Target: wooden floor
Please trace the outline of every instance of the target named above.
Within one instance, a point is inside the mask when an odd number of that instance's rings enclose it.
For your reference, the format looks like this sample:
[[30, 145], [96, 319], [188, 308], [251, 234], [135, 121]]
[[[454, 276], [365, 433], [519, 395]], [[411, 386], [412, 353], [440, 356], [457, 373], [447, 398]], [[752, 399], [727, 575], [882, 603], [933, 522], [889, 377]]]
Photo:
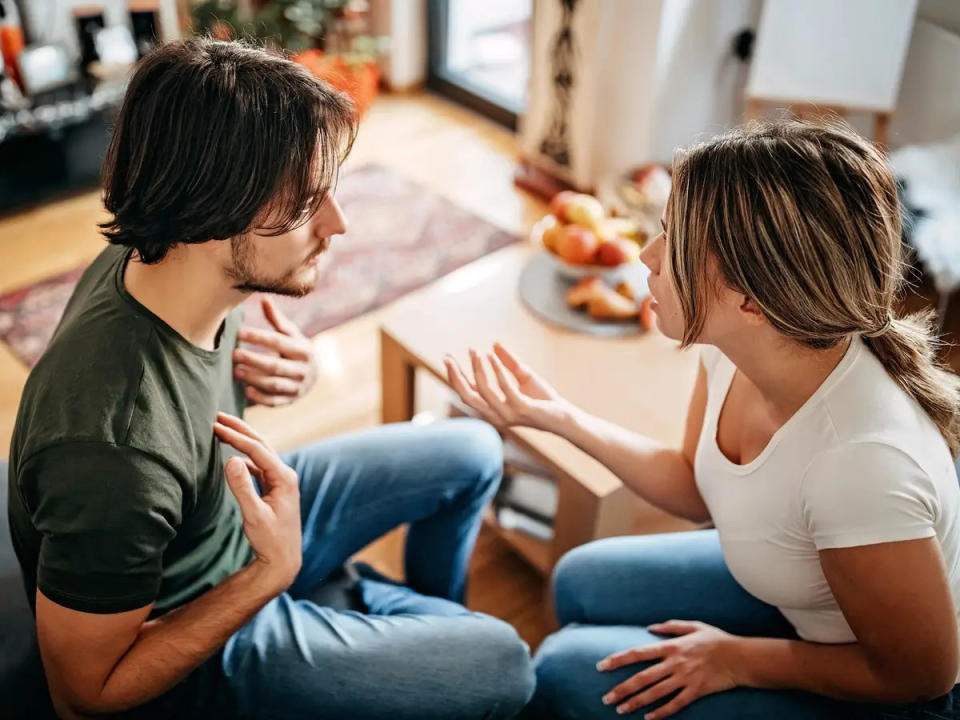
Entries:
[[[509, 230], [522, 233], [543, 213], [545, 206], [513, 187], [514, 141], [512, 133], [455, 105], [427, 94], [381, 97], [364, 120], [347, 167], [374, 162], [387, 165]], [[319, 335], [315, 340], [321, 361], [321, 376], [313, 392], [285, 410], [253, 408], [247, 416], [279, 450], [327, 436], [377, 425], [379, 418], [378, 326], [390, 311], [388, 306]], [[91, 191], [0, 219], [0, 294], [90, 262], [105, 245], [95, 225], [103, 216], [98, 192]], [[550, 626], [542, 579], [492, 534], [481, 533], [471, 568], [468, 605], [511, 622], [530, 645], [536, 647]], [[0, 343], [0, 457], [6, 454], [27, 369]], [[363, 552], [364, 559], [391, 575], [402, 576], [402, 531], [396, 531]], [[417, 402], [422, 407], [442, 413], [446, 400], [445, 390], [436, 384], [419, 383], [424, 388]]]

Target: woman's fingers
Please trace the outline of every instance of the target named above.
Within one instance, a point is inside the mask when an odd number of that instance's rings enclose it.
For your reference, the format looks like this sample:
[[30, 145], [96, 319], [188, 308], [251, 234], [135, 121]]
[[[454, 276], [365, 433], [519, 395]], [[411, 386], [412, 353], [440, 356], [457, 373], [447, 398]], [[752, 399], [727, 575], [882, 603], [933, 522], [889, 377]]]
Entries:
[[611, 655], [597, 663], [597, 669], [601, 671], [608, 671], [639, 662], [657, 660], [667, 656], [670, 651], [668, 643], [659, 643], [655, 644], [626, 650]]
[[[683, 687], [683, 681], [675, 676], [670, 676], [654, 685], [646, 690], [630, 698], [617, 706], [617, 710], [618, 714], [625, 714], [634, 712], [655, 702], [665, 697], [671, 693]], [[644, 717], [650, 718], [649, 714]], [[666, 706], [660, 709], [664, 710]]]
[[508, 423], [511, 419], [511, 412], [502, 393], [499, 388], [495, 386], [482, 356], [471, 348], [470, 354], [477, 390], [489, 407]]
[[645, 715], [645, 720], [659, 720], [674, 714], [694, 701], [698, 696], [696, 692], [688, 686], [670, 701], [659, 708]]
[[507, 373], [507, 369], [499, 357], [495, 353], [487, 356], [490, 363], [497, 378], [498, 383], [508, 402], [516, 406], [522, 406], [527, 404], [526, 400], [520, 392], [513, 377]]
[[444, 360], [448, 375], [448, 381], [454, 390], [468, 406], [489, 422], [496, 424], [497, 420], [489, 407], [477, 391], [476, 386], [469, 382], [456, 360], [448, 355]]
[[611, 689], [602, 699], [605, 704], [618, 704], [621, 700], [641, 691], [662, 680], [672, 673], [672, 662], [665, 660], [654, 664], [640, 672], [633, 675], [623, 682]]
[[494, 352], [508, 370], [516, 377], [519, 382], [522, 382], [531, 375], [529, 369], [515, 356], [501, 344], [498, 342], [493, 345]]
[[685, 635], [696, 631], [702, 627], [702, 624], [694, 621], [674, 620], [670, 620], [663, 623], [649, 624], [648, 629], [652, 632], [659, 634], [676, 635]]

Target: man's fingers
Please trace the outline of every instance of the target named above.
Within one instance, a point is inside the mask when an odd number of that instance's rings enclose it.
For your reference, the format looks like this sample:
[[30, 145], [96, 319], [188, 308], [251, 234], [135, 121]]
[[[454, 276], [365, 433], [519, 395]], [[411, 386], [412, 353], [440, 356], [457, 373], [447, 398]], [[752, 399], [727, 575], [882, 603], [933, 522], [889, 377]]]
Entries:
[[237, 376], [241, 378], [248, 386], [252, 386], [267, 394], [288, 396], [294, 398], [300, 395], [301, 386], [298, 382], [289, 378], [270, 375], [242, 365], [236, 368]]
[[223, 412], [218, 412], [216, 421], [259, 442], [268, 447], [269, 446], [265, 439], [253, 428], [247, 423], [239, 417]]
[[276, 471], [282, 471], [286, 467], [277, 455], [263, 443], [219, 422], [214, 424], [214, 429], [221, 441], [225, 442], [246, 455], [259, 467], [265, 472]]
[[285, 315], [277, 308], [273, 300], [268, 297], [262, 297], [261, 303], [265, 317], [271, 325], [281, 333], [292, 336], [297, 336], [301, 334], [299, 328]]
[[288, 395], [275, 395], [264, 392], [251, 385], [247, 385], [245, 392], [247, 397], [255, 404], [268, 407], [281, 407], [292, 403], [296, 398], [296, 396]]
[[263, 502], [255, 490], [249, 470], [244, 460], [238, 457], [229, 459], [225, 466], [225, 473], [228, 486], [236, 498], [245, 520], [255, 520], [264, 511]]
[[248, 366], [260, 371], [264, 374], [290, 378], [295, 380], [302, 381], [306, 378], [309, 368], [305, 363], [287, 359], [273, 355], [269, 355], [242, 348], [236, 348], [233, 353], [233, 358], [236, 365]]
[[244, 326], [238, 330], [237, 337], [240, 341], [262, 346], [278, 352], [282, 357], [295, 360], [309, 360], [309, 353], [299, 342], [287, 335], [274, 331]]
[[602, 660], [597, 665], [597, 669], [603, 671], [608, 671], [639, 662], [655, 660], [662, 658], [670, 653], [664, 642], [652, 645], [630, 649], [613, 654]]

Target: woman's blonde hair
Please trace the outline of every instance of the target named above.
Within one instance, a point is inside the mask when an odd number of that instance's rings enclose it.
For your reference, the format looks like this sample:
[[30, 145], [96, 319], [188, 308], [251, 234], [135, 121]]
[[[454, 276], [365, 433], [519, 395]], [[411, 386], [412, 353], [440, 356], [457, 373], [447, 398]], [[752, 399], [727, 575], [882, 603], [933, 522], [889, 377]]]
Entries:
[[755, 301], [770, 324], [786, 337], [816, 349], [828, 348], [849, 337], [861, 335], [890, 375], [933, 419], [955, 456], [960, 446], [960, 381], [937, 361], [932, 310], [898, 318], [894, 306], [903, 281], [900, 210], [895, 182], [881, 152], [846, 126], [783, 122], [738, 129], [679, 153], [673, 165], [673, 187], [668, 206], [668, 263], [680, 297], [685, 324], [683, 345], [694, 343], [703, 329], [711, 282], [709, 257], [715, 258], [721, 281]]

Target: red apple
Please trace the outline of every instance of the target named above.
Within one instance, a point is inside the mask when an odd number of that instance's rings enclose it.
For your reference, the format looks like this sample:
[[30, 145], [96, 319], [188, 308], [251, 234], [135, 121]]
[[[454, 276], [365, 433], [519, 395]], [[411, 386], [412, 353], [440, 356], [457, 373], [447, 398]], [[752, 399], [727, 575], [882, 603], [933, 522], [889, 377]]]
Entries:
[[569, 190], [559, 192], [554, 195], [549, 204], [550, 211], [560, 222], [568, 222], [566, 215], [566, 209], [569, 204], [579, 193]]
[[556, 254], [568, 262], [576, 264], [587, 264], [591, 263], [597, 250], [599, 242], [595, 234], [586, 228], [574, 225], [563, 227], [563, 232], [556, 238]]
[[639, 247], [633, 242], [620, 237], [615, 239], [603, 242], [599, 246], [597, 252], [597, 262], [602, 265], [614, 267], [625, 263], [636, 262], [639, 258]]

